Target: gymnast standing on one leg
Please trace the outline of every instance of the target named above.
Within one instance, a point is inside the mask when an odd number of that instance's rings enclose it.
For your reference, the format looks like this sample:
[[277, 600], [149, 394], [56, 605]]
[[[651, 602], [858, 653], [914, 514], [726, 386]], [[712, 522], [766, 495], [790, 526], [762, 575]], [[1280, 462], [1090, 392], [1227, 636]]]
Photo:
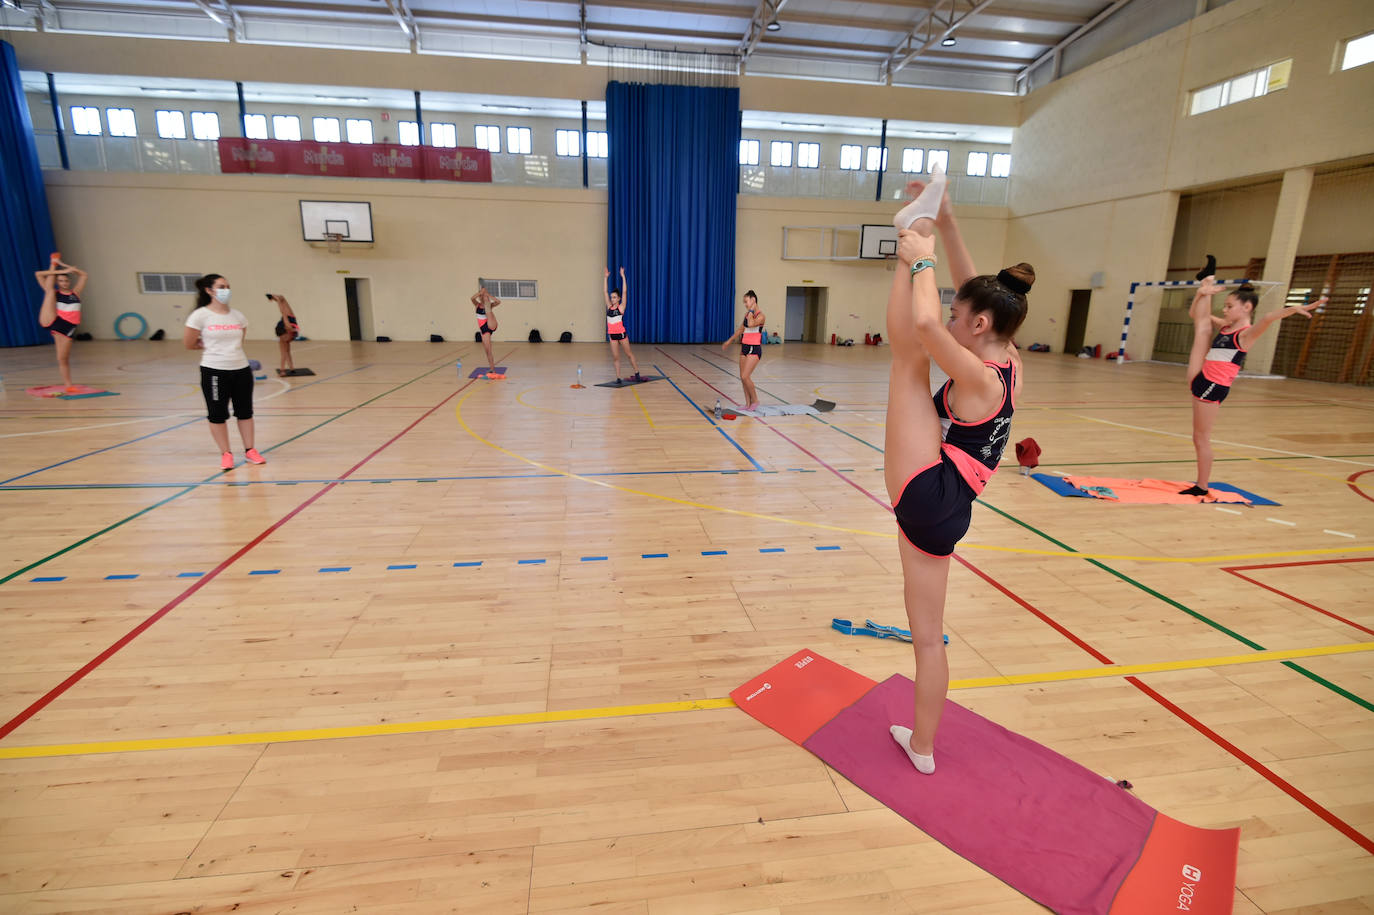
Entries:
[[[1188, 366], [1188, 379], [1193, 399], [1193, 440], [1197, 457], [1197, 477], [1194, 485], [1179, 492], [1184, 495], [1204, 496], [1208, 494], [1213, 457], [1211, 434], [1221, 404], [1244, 364], [1248, 349], [1268, 327], [1285, 317], [1300, 314], [1310, 320], [1313, 311], [1326, 304], [1327, 298], [1323, 297], [1307, 305], [1292, 305], [1271, 313], [1251, 324], [1259, 298], [1254, 287], [1245, 283], [1227, 295], [1221, 317], [1212, 315], [1212, 296], [1226, 288], [1209, 275], [1202, 280], [1189, 309], [1195, 330]], [[1209, 266], [1214, 267], [1214, 260], [1209, 256]]]
[[265, 296], [274, 302], [280, 311], [281, 317], [276, 324], [274, 331], [279, 343], [280, 366], [277, 371], [278, 376], [282, 376], [295, 368], [291, 353], [290, 343], [299, 336], [299, 323], [285, 297], [269, 293]]
[[[1012, 357], [1012, 337], [1027, 313], [1026, 293], [1035, 279], [1032, 267], [1022, 263], [993, 275], [976, 276], [951, 212], [942, 206], [944, 178], [937, 174], [917, 200], [898, 214], [900, 267], [895, 273], [887, 308], [887, 328], [892, 351], [885, 447], [885, 480], [902, 536], [897, 540], [904, 578], [904, 596], [916, 661], [913, 727], [895, 724], [889, 730], [919, 772], [933, 774], [935, 737], [948, 690], [949, 673], [943, 638], [943, 618], [951, 553], [970, 525], [972, 503], [995, 471], [1008, 440], [1020, 374]], [[936, 280], [933, 229], [940, 230], [958, 289], [948, 321], [943, 323]], [[932, 399], [930, 391], [930, 361], [932, 357], [951, 378]]]
[[742, 342], [739, 359], [740, 374], [747, 410], [756, 410], [759, 405], [757, 392], [752, 380], [752, 374], [762, 358], [762, 348], [765, 320], [765, 315], [758, 307], [758, 301], [755, 292], [751, 289], [744, 294], [743, 299], [746, 311], [740, 326], [722, 345], [722, 350], [728, 353], [728, 348], [737, 338]]
[[207, 407], [207, 417], [212, 438], [221, 451], [221, 468], [227, 471], [234, 467], [226, 426], [231, 402], [248, 462], [264, 465], [265, 459], [254, 447], [253, 397], [254, 377], [242, 345], [246, 336], [247, 319], [241, 312], [229, 306], [231, 291], [229, 282], [219, 274], [208, 274], [195, 281], [198, 292], [196, 308], [187, 318], [183, 341], [186, 348], [203, 350], [200, 365], [201, 385]]
[[608, 340], [615, 369], [617, 383], [621, 382], [621, 364], [619, 346], [623, 348], [634, 370], [633, 381], [643, 381], [622, 320], [627, 309], [628, 292], [624, 268], [619, 268], [620, 290], [609, 290], [610, 269], [606, 267], [603, 282], [603, 294], [606, 306]]
[[469, 299], [474, 307], [479, 332], [488, 362], [490, 374], [496, 375], [497, 369], [494, 360], [491, 342], [493, 333], [499, 327], [494, 310], [502, 301], [487, 290], [484, 281], [479, 281], [479, 291]]
[[[69, 360], [74, 336], [81, 319], [81, 295], [89, 277], [85, 271], [62, 262], [59, 254], [53, 253], [48, 271], [35, 271], [35, 278], [45, 293], [40, 308], [40, 325], [49, 330], [54, 341], [59, 371], [68, 390], [73, 389]], [[74, 273], [77, 278], [74, 285], [71, 279]]]

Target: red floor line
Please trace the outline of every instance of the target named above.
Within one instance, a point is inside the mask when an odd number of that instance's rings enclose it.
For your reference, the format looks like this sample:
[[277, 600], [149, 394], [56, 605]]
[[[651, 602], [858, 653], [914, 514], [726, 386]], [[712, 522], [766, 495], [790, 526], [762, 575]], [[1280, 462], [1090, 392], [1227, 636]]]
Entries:
[[1334, 564], [1345, 564], [1361, 562], [1374, 562], [1374, 557], [1354, 557], [1345, 558], [1274, 563], [1229, 567], [1223, 569], [1228, 572], [1272, 569]]
[[1348, 619], [1270, 585], [1249, 577], [1232, 568], [1224, 568], [1223, 570], [1247, 582], [1284, 597], [1294, 602], [1370, 635], [1374, 635], [1374, 630], [1361, 624]]
[[267, 528], [170, 601], [17, 715], [0, 727], [0, 740], [5, 738], [166, 615], [214, 579], [223, 571], [265, 539], [348, 477], [474, 382], [474, 378], [428, 409], [425, 413], [338, 477], [338, 481], [330, 483]]
[[1361, 489], [1360, 485], [1355, 482], [1360, 476], [1374, 471], [1374, 468], [1352, 473], [1347, 479], [1347, 484], [1351, 490], [1367, 500], [1374, 501], [1374, 497], [1365, 492]]
[[[1292, 798], [1367, 851], [1374, 853], [1374, 842], [1258, 761], [1213, 731], [1191, 715], [1137, 678], [1129, 676], [1124, 679], [1153, 699], [1217, 745], [1231, 754]], [[952, 558], [1017, 604], [1102, 663], [1108, 665], [1115, 663], [1107, 656], [956, 553]], [[845, 482], [859, 489], [891, 512], [891, 507], [857, 485], [788, 437], [778, 433]], [[685, 370], [715, 390], [714, 386], [674, 359]]]
[[1231, 754], [1362, 848], [1368, 853], [1374, 854], [1374, 840], [1363, 834], [1319, 804], [1254, 758], [1209, 728], [1193, 716], [1135, 677], [1128, 676], [1124, 678], [1223, 749]]

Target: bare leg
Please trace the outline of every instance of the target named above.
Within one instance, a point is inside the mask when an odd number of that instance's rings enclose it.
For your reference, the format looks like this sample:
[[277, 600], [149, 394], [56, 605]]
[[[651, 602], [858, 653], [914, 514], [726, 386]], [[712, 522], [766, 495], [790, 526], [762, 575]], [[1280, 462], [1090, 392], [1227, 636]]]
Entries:
[[215, 423], [211, 422], [209, 425], [211, 435], [221, 453], [230, 451], [229, 440], [226, 423]]
[[615, 376], [618, 382], [621, 377], [621, 365], [618, 345], [619, 341], [613, 339], [608, 341], [613, 361], [615, 372]]
[[247, 450], [255, 447], [255, 430], [254, 421], [251, 417], [247, 419], [238, 419], [237, 424], [241, 439], [245, 449]]
[[284, 334], [278, 337], [279, 343], [279, 361], [280, 363], [279, 374], [283, 373], [288, 369], [293, 368], [290, 355], [290, 334]]
[[482, 336], [482, 344], [492, 373], [496, 373], [496, 368], [493, 355], [491, 343], [492, 334], [485, 332]]
[[756, 408], [759, 403], [757, 391], [752, 381], [752, 374], [761, 359], [758, 355], [741, 356], [741, 379], [746, 399], [746, 408], [751, 409]]
[[899, 536], [899, 551], [904, 575], [904, 600], [912, 637], [915, 657], [915, 709], [913, 733], [909, 744], [912, 751], [923, 756], [933, 756], [935, 734], [943, 711], [949, 684], [949, 669], [943, 638], [943, 618], [950, 561], [948, 557], [932, 557], [921, 552]]
[[636, 375], [640, 374], [640, 370], [631, 348], [630, 342], [627, 336], [625, 340], [620, 341], [624, 350], [630, 361]]
[[1211, 443], [1211, 434], [1219, 409], [1220, 404], [1204, 402], [1194, 399], [1193, 404], [1193, 441], [1197, 457], [1197, 468], [1196, 487], [1207, 490], [1213, 461], [1213, 451]]
[[69, 387], [73, 386], [69, 362], [73, 340], [63, 334], [52, 334], [55, 342], [56, 354], [59, 370], [66, 386]]

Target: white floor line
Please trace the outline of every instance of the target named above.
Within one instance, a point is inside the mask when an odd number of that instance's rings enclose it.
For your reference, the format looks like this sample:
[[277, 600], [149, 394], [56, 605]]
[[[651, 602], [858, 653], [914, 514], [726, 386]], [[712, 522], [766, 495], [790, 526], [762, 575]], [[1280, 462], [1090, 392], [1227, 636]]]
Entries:
[[185, 418], [194, 414], [172, 414], [172, 415], [152, 417], [125, 421], [64, 428], [60, 429], [12, 433], [0, 435], [0, 439], [20, 437], [46, 435], [111, 427], [148, 422], [159, 421], [176, 418]]
[[1242, 511], [1230, 509], [1218, 506], [1216, 510], [1232, 514], [1239, 515], [1243, 514]]
[[1322, 532], [1329, 534], [1348, 538], [1355, 539], [1355, 535], [1349, 533], [1331, 530], [1325, 530]]
[[1295, 522], [1280, 519], [1272, 518], [1266, 518], [1266, 520], [1275, 523], [1282, 525], [1291, 526], [1296, 526]]
[[[1216, 443], [1223, 444], [1235, 447], [1249, 448], [1292, 456], [1329, 461], [1363, 467], [1374, 467], [1374, 464], [1312, 454], [1300, 452], [1294, 452], [1246, 443], [1240, 443], [1217, 439], [1212, 439]], [[1107, 420], [1096, 417], [1088, 417], [1078, 414], [1068, 413], [1081, 419], [1142, 431], [1191, 440], [1191, 434], [1184, 434]]]

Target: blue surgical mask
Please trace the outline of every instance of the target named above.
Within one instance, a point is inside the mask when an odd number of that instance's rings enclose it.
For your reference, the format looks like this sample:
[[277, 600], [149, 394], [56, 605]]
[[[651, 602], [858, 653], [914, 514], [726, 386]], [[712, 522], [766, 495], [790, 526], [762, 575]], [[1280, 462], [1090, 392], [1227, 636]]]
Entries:
[[216, 299], [222, 304], [228, 304], [231, 297], [231, 289], [227, 288], [219, 288], [214, 291]]

